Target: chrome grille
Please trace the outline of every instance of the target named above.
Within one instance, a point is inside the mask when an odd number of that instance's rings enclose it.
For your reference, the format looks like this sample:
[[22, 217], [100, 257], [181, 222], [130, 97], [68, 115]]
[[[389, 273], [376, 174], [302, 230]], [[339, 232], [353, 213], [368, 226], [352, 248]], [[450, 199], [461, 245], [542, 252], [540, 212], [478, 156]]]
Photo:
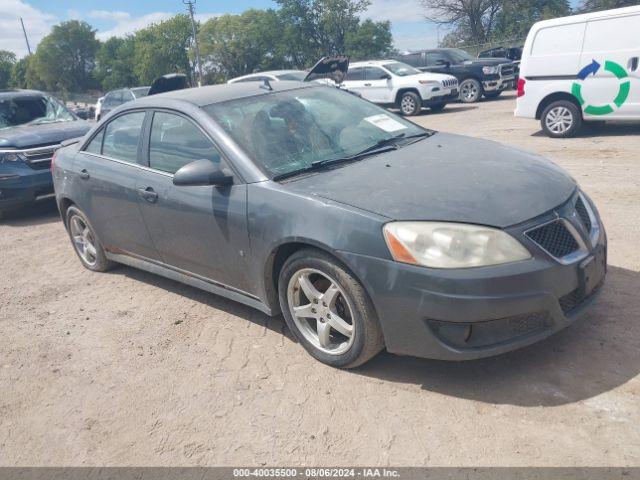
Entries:
[[500, 65], [500, 75], [503, 77], [509, 77], [514, 75], [515, 73], [515, 68], [513, 65], [509, 64], [504, 64]]
[[453, 88], [457, 87], [458, 83], [457, 79], [447, 79], [442, 82], [444, 87], [449, 88]]
[[578, 197], [575, 206], [576, 211], [581, 221], [587, 232], [591, 232], [592, 228], [592, 222], [588, 211], [581, 197]]
[[566, 222], [560, 218], [551, 222], [532, 229], [526, 232], [526, 236], [538, 245], [552, 256], [559, 259], [567, 256], [580, 250], [580, 245], [572, 233], [567, 227]]
[[22, 153], [25, 158], [25, 162], [31, 167], [35, 169], [46, 169], [50, 167], [53, 154], [60, 146], [59, 144], [55, 144], [46, 146], [23, 150]]

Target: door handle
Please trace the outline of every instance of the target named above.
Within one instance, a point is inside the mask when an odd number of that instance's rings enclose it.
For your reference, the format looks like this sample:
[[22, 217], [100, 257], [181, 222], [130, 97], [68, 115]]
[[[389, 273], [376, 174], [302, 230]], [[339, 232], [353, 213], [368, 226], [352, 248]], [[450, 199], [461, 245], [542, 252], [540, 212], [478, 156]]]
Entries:
[[91, 177], [86, 169], [82, 169], [79, 174], [80, 179], [87, 180]]
[[631, 57], [628, 63], [628, 67], [630, 71], [635, 71], [638, 69], [639, 63], [639, 58], [637, 57]]
[[139, 195], [145, 200], [150, 203], [156, 203], [156, 202], [158, 198], [158, 194], [150, 187], [146, 187], [148, 188], [142, 188], [137, 191], [139, 191]]
[[364, 86], [366, 87], [370, 87], [373, 85], [370, 83], [365, 83]]

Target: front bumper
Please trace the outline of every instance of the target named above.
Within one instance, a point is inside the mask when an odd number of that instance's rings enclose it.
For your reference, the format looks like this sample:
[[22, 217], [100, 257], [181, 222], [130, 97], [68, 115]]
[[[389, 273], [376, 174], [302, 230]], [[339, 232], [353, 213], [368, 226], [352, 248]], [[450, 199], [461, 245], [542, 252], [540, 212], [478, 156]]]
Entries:
[[513, 86], [513, 85], [516, 80], [514, 75], [511, 76], [499, 77], [495, 79], [485, 80], [482, 82], [484, 91], [491, 92], [504, 90]]
[[459, 95], [459, 92], [457, 88], [453, 89], [448, 89], [443, 91], [439, 94], [433, 96], [427, 99], [422, 101], [423, 107], [429, 107], [435, 105], [440, 105], [440, 104], [453, 102], [457, 100]]
[[48, 169], [38, 170], [33, 169], [23, 164], [17, 163], [14, 166], [4, 163], [0, 165], [0, 211], [8, 210], [18, 208], [22, 206], [49, 199], [54, 198], [54, 192], [51, 172]]
[[[468, 360], [497, 355], [535, 343], [570, 325], [598, 294], [606, 273], [606, 234], [601, 226], [600, 235], [586, 257], [571, 264], [563, 264], [540, 252], [536, 252], [531, 260], [493, 267], [450, 270], [431, 269], [343, 252], [343, 258], [364, 284], [374, 303], [384, 335], [387, 350], [392, 353], [442, 360]], [[591, 269], [598, 261], [602, 263], [600, 269]], [[593, 272], [592, 278], [585, 277], [585, 271]]]

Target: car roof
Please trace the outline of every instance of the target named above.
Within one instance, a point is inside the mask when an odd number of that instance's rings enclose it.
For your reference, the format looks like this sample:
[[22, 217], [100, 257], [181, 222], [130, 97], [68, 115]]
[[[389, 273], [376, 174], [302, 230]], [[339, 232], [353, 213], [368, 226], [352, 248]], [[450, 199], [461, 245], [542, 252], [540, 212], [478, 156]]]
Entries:
[[24, 89], [8, 89], [6, 90], [0, 90], [0, 99], [7, 98], [12, 98], [20, 96], [30, 96], [28, 95], [37, 96], [44, 96], [46, 95], [43, 91]]
[[305, 73], [304, 71], [291, 69], [289, 70], [273, 70], [269, 71], [257, 72], [250, 74], [230, 79], [229, 81], [236, 81], [242, 79], [255, 77], [260, 76], [276, 76], [284, 74], [295, 73]]
[[398, 62], [398, 60], [391, 59], [388, 59], [384, 60], [379, 60], [363, 61], [350, 63], [350, 68], [353, 68], [367, 66], [382, 66], [391, 63]]
[[590, 20], [636, 13], [640, 13], [640, 6], [631, 6], [629, 7], [619, 8], [577, 15], [575, 15], [545, 20], [535, 23], [531, 29], [538, 29], [546, 27], [578, 23]]
[[261, 83], [255, 82], [224, 84], [190, 88], [172, 91], [145, 97], [126, 104], [132, 106], [161, 107], [164, 100], [176, 100], [190, 103], [199, 107], [222, 102], [285, 91], [308, 88], [323, 87], [320, 84], [311, 82], [307, 83], [292, 81], [280, 81], [271, 83], [271, 90], [266, 89]]

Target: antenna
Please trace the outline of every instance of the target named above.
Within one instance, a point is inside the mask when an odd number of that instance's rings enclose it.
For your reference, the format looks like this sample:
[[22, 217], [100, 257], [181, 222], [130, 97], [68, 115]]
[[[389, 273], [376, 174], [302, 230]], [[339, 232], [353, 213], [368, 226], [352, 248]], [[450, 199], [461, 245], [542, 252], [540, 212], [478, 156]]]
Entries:
[[31, 55], [32, 54], [29, 43], [26, 31], [22, 17], [20, 17], [20, 20], [26, 43], [29, 55]]
[[198, 86], [202, 86], [203, 82], [203, 78], [202, 65], [199, 48], [194, 17], [194, 6], [197, 0], [182, 0], [185, 5], [186, 5], [189, 12], [191, 21], [193, 38], [194, 42], [198, 72], [199, 79], [198, 82]]

